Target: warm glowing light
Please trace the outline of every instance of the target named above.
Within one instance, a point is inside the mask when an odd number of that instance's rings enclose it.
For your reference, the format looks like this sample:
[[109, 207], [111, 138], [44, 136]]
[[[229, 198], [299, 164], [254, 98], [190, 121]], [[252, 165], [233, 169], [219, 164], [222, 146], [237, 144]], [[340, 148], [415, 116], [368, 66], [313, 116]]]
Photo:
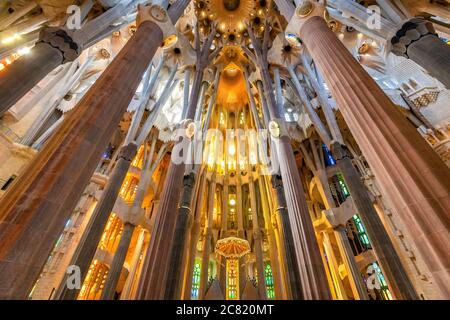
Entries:
[[236, 151], [235, 145], [232, 143], [231, 145], [230, 143], [228, 150], [230, 155], [233, 156], [235, 155]]
[[230, 206], [234, 206], [236, 204], [236, 200], [232, 198], [231, 198], [229, 202]]
[[30, 53], [31, 49], [32, 48], [26, 47], [25, 48], [19, 49], [18, 52], [19, 55], [26, 55]]
[[15, 35], [6, 38], [1, 41], [2, 44], [10, 44], [16, 40], [20, 39], [21, 38], [20, 35], [16, 34], [13, 34]]

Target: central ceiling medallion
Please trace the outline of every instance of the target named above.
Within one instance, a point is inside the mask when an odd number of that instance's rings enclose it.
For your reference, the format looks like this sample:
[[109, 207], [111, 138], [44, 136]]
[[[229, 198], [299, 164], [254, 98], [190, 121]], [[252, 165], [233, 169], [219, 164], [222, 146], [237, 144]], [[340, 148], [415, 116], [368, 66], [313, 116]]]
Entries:
[[240, 5], [240, 0], [223, 0], [224, 7], [229, 11], [234, 11], [238, 9]]
[[[209, 25], [213, 23], [217, 25], [217, 33], [215, 41], [219, 41], [228, 45], [236, 45], [241, 44], [246, 36], [246, 21], [252, 21], [256, 16], [261, 19], [264, 17], [265, 9], [261, 8], [259, 2], [256, 0], [197, 0], [196, 5], [196, 13], [199, 20], [204, 26]], [[208, 30], [207, 26], [204, 30]]]

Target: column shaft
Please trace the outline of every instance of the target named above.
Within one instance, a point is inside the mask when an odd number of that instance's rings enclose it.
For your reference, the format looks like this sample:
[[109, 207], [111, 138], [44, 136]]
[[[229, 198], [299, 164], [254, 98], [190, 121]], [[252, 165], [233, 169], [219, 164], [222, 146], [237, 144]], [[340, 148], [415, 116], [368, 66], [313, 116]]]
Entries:
[[350, 158], [344, 156], [339, 144], [336, 142], [333, 146], [332, 151], [337, 159], [337, 164], [343, 174], [358, 212], [362, 219], [368, 235], [387, 281], [392, 292], [397, 299], [419, 299], [419, 298], [407, 274], [383, 224], [375, 209], [367, 191], [358, 173], [351, 162]]
[[37, 43], [34, 47], [31, 54], [22, 56], [20, 60], [9, 65], [0, 75], [0, 116], [2, 115], [49, 73], [63, 62], [63, 54], [60, 50], [45, 43]]
[[[4, 197], [0, 211], [0, 238], [2, 245], [0, 249], [0, 297], [4, 299], [26, 298], [48, 256], [93, 172], [104, 149], [123, 115], [137, 87], [163, 36], [160, 28], [152, 22], [144, 21], [128, 43], [78, 104], [77, 111], [69, 115]], [[147, 41], [147, 38], [160, 39], [160, 41]]]
[[388, 97], [355, 59], [329, 28], [323, 18], [315, 16], [308, 19], [303, 25], [300, 31], [303, 40], [311, 55], [318, 66], [341, 110], [342, 114], [369, 164], [379, 182], [383, 192], [387, 196], [412, 235], [412, 240], [422, 256], [444, 296], [450, 297], [450, 275], [448, 271], [450, 267], [450, 217], [450, 172], [439, 157], [396, 108]]
[[131, 223], [125, 222], [124, 225], [119, 243], [114, 255], [113, 261], [112, 261], [104, 287], [102, 291], [101, 300], [113, 300], [115, 295], [117, 285], [121, 275], [123, 267], [131, 240], [134, 231], [136, 227], [135, 225]]
[[191, 207], [194, 186], [196, 178], [194, 173], [184, 176], [184, 184], [183, 193], [178, 211], [175, 229], [175, 235], [171, 249], [170, 257], [167, 274], [165, 295], [165, 299], [172, 299], [176, 300], [181, 298], [182, 277], [183, 275], [182, 269], [184, 252], [186, 241], [188, 237], [188, 228], [189, 223], [192, 218]]
[[355, 260], [354, 255], [351, 249], [346, 232], [345, 227], [339, 225], [335, 230], [334, 234], [335, 234], [338, 246], [340, 250], [341, 256], [348, 273], [349, 280], [355, 299], [364, 300], [368, 300], [367, 289], [363, 281], [361, 273], [359, 270]]
[[277, 108], [269, 73], [265, 66], [261, 70], [265, 94], [267, 98], [269, 111], [271, 120], [278, 120], [281, 129], [282, 135], [271, 144], [276, 148], [271, 152], [275, 152], [278, 156], [281, 174], [283, 182], [287, 207], [291, 224], [291, 229], [294, 239], [299, 239], [294, 244], [304, 298], [309, 300], [320, 299], [330, 299], [330, 294], [323, 264], [319, 253], [317, 241], [306, 201], [302, 184], [300, 178], [291, 144], [290, 138], [285, 134], [284, 124]]

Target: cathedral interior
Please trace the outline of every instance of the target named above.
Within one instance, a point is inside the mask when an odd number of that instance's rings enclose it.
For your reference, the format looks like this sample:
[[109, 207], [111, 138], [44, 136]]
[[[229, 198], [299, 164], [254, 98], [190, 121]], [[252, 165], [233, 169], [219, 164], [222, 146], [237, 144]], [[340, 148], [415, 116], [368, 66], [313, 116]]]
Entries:
[[450, 300], [450, 1], [444, 0], [79, 0], [0, 0], [0, 300], [437, 300]]

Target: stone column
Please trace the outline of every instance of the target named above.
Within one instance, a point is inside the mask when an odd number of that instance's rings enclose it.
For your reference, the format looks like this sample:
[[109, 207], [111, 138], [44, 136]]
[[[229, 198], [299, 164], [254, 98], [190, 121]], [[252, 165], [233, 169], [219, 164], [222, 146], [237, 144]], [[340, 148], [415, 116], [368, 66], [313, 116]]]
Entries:
[[[175, 72], [171, 73], [167, 84], [156, 104], [154, 109], [147, 119], [137, 139], [140, 142], [133, 142], [140, 124], [148, 99], [148, 95], [152, 90], [162, 64], [163, 57], [158, 66], [156, 71], [149, 80], [147, 90], [139, 107], [133, 116], [132, 122], [124, 142], [125, 146], [120, 150], [121, 154], [108, 180], [108, 182], [96, 207], [86, 233], [80, 242], [77, 250], [72, 259], [72, 265], [76, 265], [80, 267], [82, 279], [86, 276], [89, 267], [97, 249], [98, 244], [100, 240], [109, 217], [115, 204], [120, 189], [128, 171], [131, 163], [137, 153], [137, 144], [141, 145], [147, 137], [160, 106], [167, 98], [166, 92], [172, 89], [171, 83]], [[61, 299], [75, 299], [79, 290], [67, 290], [65, 287], [65, 279], [59, 289], [57, 295]], [[162, 157], [166, 147], [161, 147], [154, 164], [150, 170], [151, 171], [155, 169]]]
[[[78, 104], [77, 112], [71, 113], [53, 135], [4, 197], [0, 211], [0, 238], [2, 245], [0, 249], [0, 298], [5, 299], [25, 299], [38, 276], [55, 242], [61, 233], [84, 188], [88, 183], [91, 176], [105, 147], [121, 119], [145, 71], [163, 38], [162, 30], [154, 22], [144, 21], [120, 53]], [[156, 41], [146, 41], [149, 37]]]
[[113, 300], [114, 298], [116, 287], [120, 277], [131, 240], [134, 231], [136, 227], [135, 225], [129, 222], [125, 222], [124, 225], [119, 243], [114, 255], [113, 261], [112, 261], [104, 287], [102, 291], [101, 300]]
[[[317, 241], [312, 223], [311, 217], [308, 209], [302, 184], [300, 178], [291, 144], [283, 118], [278, 110], [271, 79], [269, 72], [267, 63], [268, 35], [270, 28], [266, 25], [263, 41], [257, 40], [249, 27], [249, 34], [256, 53], [256, 60], [261, 73], [264, 89], [267, 100], [271, 122], [269, 127], [271, 127], [272, 143], [273, 148], [272, 153], [277, 155], [279, 162], [280, 170], [283, 181], [286, 200], [293, 237], [298, 240], [294, 242], [299, 270], [303, 294], [303, 298], [308, 300], [321, 299], [330, 299], [330, 293], [322, 260], [319, 253]], [[252, 53], [247, 52], [252, 56]]]
[[450, 46], [440, 39], [437, 34], [432, 23], [422, 18], [413, 18], [405, 23], [391, 40], [392, 48], [392, 52], [397, 55], [411, 59], [424, 68], [434, 77], [443, 83], [450, 90]]
[[[75, 60], [82, 50], [76, 51], [69, 49], [72, 47], [79, 48], [78, 44], [72, 40], [67, 32], [61, 30], [54, 33], [49, 32], [41, 34], [39, 42], [35, 45], [30, 54], [23, 56], [17, 61], [13, 63], [0, 74], [0, 116], [2, 115], [51, 71], [63, 63]], [[70, 54], [66, 54], [70, 50]]]
[[450, 181], [450, 172], [439, 157], [395, 107], [391, 101], [327, 26], [326, 22], [319, 16], [309, 16], [299, 28], [302, 39], [327, 82], [333, 95], [341, 109], [342, 114], [379, 182], [384, 194], [389, 197], [398, 214], [413, 236], [413, 241], [431, 272], [435, 281], [446, 297], [450, 297], [450, 277], [449, 273], [450, 253], [447, 249], [450, 245], [449, 221], [450, 203], [449, 199]]
[[252, 216], [252, 226], [254, 247], [254, 251], [256, 259], [256, 264], [258, 276], [258, 289], [259, 295], [261, 299], [266, 300], [267, 298], [267, 291], [266, 291], [264, 259], [262, 232], [259, 224], [259, 220], [257, 207], [255, 186], [252, 175], [252, 171], [248, 166], [249, 180], [249, 194], [251, 206]]
[[273, 276], [276, 299], [285, 299], [287, 298], [283, 288], [282, 272], [280, 268], [279, 261], [279, 253], [276, 242], [274, 232], [271, 221], [271, 210], [267, 200], [269, 196], [266, 192], [264, 177], [262, 175], [257, 182], [259, 190], [260, 197], [259, 198], [262, 208], [263, 215], [266, 222], [265, 226], [267, 230], [267, 235], [269, 246], [269, 252], [271, 265]]
[[196, 179], [195, 173], [191, 172], [190, 174], [184, 176], [183, 192], [179, 206], [177, 219], [175, 229], [175, 235], [171, 249], [170, 257], [167, 274], [165, 294], [165, 299], [173, 299], [175, 300], [180, 299], [181, 295], [183, 257], [184, 253], [186, 239], [188, 238], [188, 230], [187, 226], [189, 225], [192, 218], [191, 207], [192, 197]]
[[348, 272], [349, 281], [356, 299], [363, 300], [368, 300], [367, 289], [363, 281], [361, 273], [358, 268], [355, 259], [353, 252], [350, 246], [345, 227], [341, 225], [334, 228], [334, 232], [341, 255], [343, 261], [346, 268]]
[[146, 234], [146, 229], [141, 229], [138, 237], [135, 249], [133, 255], [131, 259], [129, 273], [120, 296], [120, 300], [127, 300], [131, 298], [130, 294], [133, 286], [133, 283], [137, 275], [138, 268], [140, 260], [142, 249], [144, 245]]
[[[188, 109], [189, 100], [189, 96], [190, 90], [189, 91], [190, 85], [190, 80], [191, 68], [188, 66], [187, 66], [184, 71], [184, 85], [183, 83], [184, 88], [183, 92], [184, 96], [183, 101], [183, 112], [186, 112]], [[185, 118], [185, 114], [183, 114], [182, 117], [183, 120]]]
[[336, 291], [337, 298], [340, 300], [347, 300], [347, 296], [340, 277], [339, 272], [339, 267], [332, 246], [328, 233], [326, 232], [322, 232], [323, 242], [323, 248], [325, 252], [330, 270], [331, 275]]
[[[202, 300], [204, 299], [206, 293], [206, 289], [208, 278], [209, 260], [211, 248], [212, 230], [213, 217], [214, 201], [214, 197], [216, 189], [215, 172], [212, 177], [210, 182], [210, 186], [208, 194], [208, 207], [207, 226], [206, 226], [204, 243], [202, 256], [201, 273], [200, 280], [199, 299]], [[220, 266], [217, 267], [220, 268]]]
[[276, 210], [276, 214], [277, 214], [281, 223], [281, 232], [280, 236], [283, 243], [285, 254], [285, 271], [286, 279], [289, 284], [291, 297], [294, 300], [298, 300], [302, 299], [302, 289], [298, 267], [296, 260], [296, 256], [290, 221], [283, 187], [282, 181], [280, 176], [274, 175], [272, 178], [272, 185], [276, 192], [278, 207]]
[[147, 155], [147, 148], [145, 148], [144, 154], [146, 154], [137, 189], [132, 205], [128, 208], [125, 216], [124, 217], [124, 225], [119, 243], [114, 255], [109, 271], [108, 276], [105, 282], [101, 297], [101, 300], [110, 300], [114, 299], [115, 290], [119, 281], [134, 230], [144, 216], [142, 205], [144, 199], [154, 170], [161, 160], [160, 155], [164, 152], [165, 146], [161, 147], [158, 153], [158, 155], [153, 166], [152, 165], [152, 161], [157, 139], [154, 135], [151, 145], [150, 150]]
[[[188, 300], [191, 298], [192, 279], [193, 271], [195, 263], [195, 259], [197, 255], [197, 248], [198, 240], [200, 233], [200, 223], [203, 210], [203, 204], [206, 192], [198, 192], [198, 200], [196, 205], [195, 214], [195, 218], [192, 225], [188, 251], [189, 256], [187, 260], [188, 264], [186, 268], [186, 274], [185, 285], [183, 295], [183, 299]], [[198, 190], [205, 190], [207, 185], [206, 174], [205, 172], [202, 176], [200, 184]]]
[[[156, 214], [156, 218], [152, 236], [149, 244], [143, 276], [140, 285], [140, 294], [142, 299], [163, 299], [166, 288], [165, 284], [170, 256], [169, 252], [173, 242], [175, 227], [175, 223], [177, 218], [178, 206], [182, 189], [182, 182], [186, 167], [187, 154], [183, 154], [183, 159], [178, 163], [171, 161], [169, 167], [161, 198]], [[204, 71], [211, 59], [210, 52], [210, 48], [216, 31], [213, 29], [208, 37], [200, 48], [200, 41], [197, 28], [196, 30], [196, 38], [197, 58], [195, 74], [190, 97], [189, 106], [183, 122], [184, 128], [190, 122], [194, 120], [196, 108], [200, 92]], [[183, 139], [190, 139], [193, 137], [187, 137], [185, 133]], [[183, 153], [189, 153], [190, 151], [183, 150]]]
[[336, 159], [337, 165], [343, 174], [358, 212], [365, 226], [369, 238], [391, 290], [394, 295], [397, 299], [419, 299], [419, 298], [407, 274], [383, 224], [374, 207], [371, 199], [366, 188], [348, 155], [344, 152], [340, 144], [336, 142], [332, 146], [332, 153]]

